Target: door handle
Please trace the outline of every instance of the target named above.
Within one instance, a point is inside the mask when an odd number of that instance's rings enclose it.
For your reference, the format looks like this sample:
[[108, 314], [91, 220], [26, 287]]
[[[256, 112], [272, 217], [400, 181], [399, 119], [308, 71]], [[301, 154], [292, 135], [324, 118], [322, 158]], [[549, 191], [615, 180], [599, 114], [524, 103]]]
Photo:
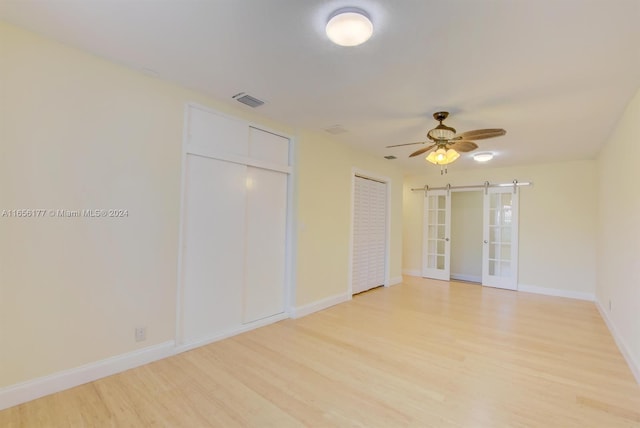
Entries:
[[445, 238], [445, 241], [448, 242], [449, 240], [449, 238]]
[[486, 240], [482, 241], [485, 243], [483, 244], [488, 244], [488, 241]]

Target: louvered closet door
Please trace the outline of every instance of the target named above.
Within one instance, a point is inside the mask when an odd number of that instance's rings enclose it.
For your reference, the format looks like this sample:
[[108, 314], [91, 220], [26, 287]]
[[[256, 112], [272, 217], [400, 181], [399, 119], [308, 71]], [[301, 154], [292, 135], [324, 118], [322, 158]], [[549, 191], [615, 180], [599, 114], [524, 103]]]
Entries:
[[354, 191], [354, 214], [353, 247], [352, 278], [352, 290], [354, 294], [385, 284], [386, 227], [387, 206], [386, 184], [373, 180], [356, 176]]

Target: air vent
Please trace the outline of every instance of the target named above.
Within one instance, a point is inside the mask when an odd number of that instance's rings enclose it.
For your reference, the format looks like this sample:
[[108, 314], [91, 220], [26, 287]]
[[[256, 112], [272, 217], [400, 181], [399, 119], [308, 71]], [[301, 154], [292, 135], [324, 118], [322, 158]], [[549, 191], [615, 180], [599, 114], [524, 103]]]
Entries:
[[253, 108], [259, 107], [260, 106], [264, 104], [264, 101], [258, 99], [242, 92], [241, 92], [231, 97], [242, 103]]
[[388, 160], [392, 160], [397, 159], [396, 156], [390, 155], [386, 156], [383, 157]]

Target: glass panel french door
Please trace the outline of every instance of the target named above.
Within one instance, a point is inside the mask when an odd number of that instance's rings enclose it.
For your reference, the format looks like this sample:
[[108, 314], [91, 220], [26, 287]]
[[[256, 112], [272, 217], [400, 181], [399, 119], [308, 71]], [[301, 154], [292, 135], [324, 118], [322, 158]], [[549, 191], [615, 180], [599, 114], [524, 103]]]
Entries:
[[484, 206], [483, 255], [483, 266], [482, 285], [487, 286], [516, 290], [517, 286], [518, 238], [518, 193], [514, 193], [514, 189], [510, 187], [488, 188], [484, 198], [483, 208]]
[[451, 201], [450, 194], [445, 190], [428, 191], [425, 197], [424, 213], [423, 242], [423, 253], [422, 276], [435, 279], [444, 280], [450, 280], [450, 223]]

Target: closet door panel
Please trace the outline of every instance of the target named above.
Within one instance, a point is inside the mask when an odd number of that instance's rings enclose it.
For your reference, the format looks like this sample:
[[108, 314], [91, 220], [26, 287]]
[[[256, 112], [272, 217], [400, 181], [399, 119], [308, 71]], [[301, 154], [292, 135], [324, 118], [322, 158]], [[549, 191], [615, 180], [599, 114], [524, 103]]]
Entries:
[[386, 252], [386, 184], [357, 176], [354, 182], [354, 210], [353, 233], [352, 282], [352, 293], [358, 293], [385, 284]]
[[247, 167], [246, 253], [245, 260], [246, 277], [245, 284], [243, 321], [246, 323], [284, 312], [286, 252], [287, 181], [287, 174], [253, 167]]
[[189, 143], [215, 150], [221, 154], [229, 154], [247, 156], [248, 152], [248, 127], [246, 122], [217, 114], [197, 108], [192, 107], [189, 111]]
[[369, 180], [370, 193], [369, 212], [370, 225], [369, 234], [369, 254], [368, 287], [373, 287], [383, 285], [385, 281], [386, 220], [386, 184], [375, 181]]
[[183, 342], [194, 343], [230, 329], [241, 323], [241, 315], [244, 263], [244, 240], [246, 200], [245, 180], [247, 166], [240, 165], [189, 154], [186, 161], [185, 212], [183, 247]]
[[249, 127], [249, 157], [255, 160], [262, 160], [285, 166], [289, 166], [289, 139], [255, 128]]

